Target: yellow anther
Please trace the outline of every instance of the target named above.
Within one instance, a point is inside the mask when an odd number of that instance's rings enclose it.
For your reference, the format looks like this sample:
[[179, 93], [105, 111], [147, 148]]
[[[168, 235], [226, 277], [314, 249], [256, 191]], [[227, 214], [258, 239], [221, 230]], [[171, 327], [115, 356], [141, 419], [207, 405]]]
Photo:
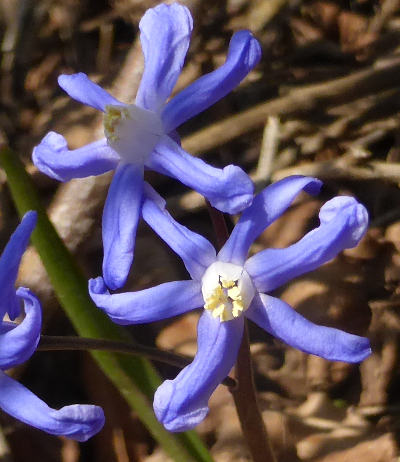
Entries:
[[214, 290], [214, 291], [211, 295], [211, 296], [206, 299], [205, 308], [209, 310], [214, 310], [226, 301], [223, 299], [226, 298], [222, 288], [218, 285]]
[[239, 289], [237, 286], [231, 287], [233, 288], [228, 289], [227, 293], [229, 297], [233, 300], [236, 300], [241, 299], [241, 294]]
[[224, 304], [220, 304], [219, 306], [212, 311], [212, 314], [214, 318], [220, 317], [221, 320], [224, 320], [225, 305]]
[[221, 321], [226, 321], [240, 316], [244, 309], [244, 304], [240, 290], [235, 281], [223, 280], [221, 279], [218, 284], [214, 289], [210, 296], [206, 298], [204, 307], [212, 312], [213, 317], [219, 317]]
[[215, 261], [207, 269], [202, 278], [202, 291], [204, 302], [204, 308], [210, 312], [213, 316], [221, 321], [230, 321], [242, 316], [244, 312], [248, 309], [256, 292], [251, 279], [244, 267], [227, 262]]
[[109, 105], [107, 105], [104, 117], [104, 129], [106, 137], [109, 141], [114, 142], [118, 140], [118, 136], [116, 134], [116, 130], [117, 126], [121, 119], [125, 119], [130, 118], [129, 112], [127, 108]]
[[232, 302], [232, 313], [233, 317], [238, 317], [244, 310], [244, 305], [242, 301], [242, 300], [236, 300]]
[[235, 286], [235, 282], [233, 281], [221, 279], [221, 281], [222, 287], [227, 289], [231, 288]]

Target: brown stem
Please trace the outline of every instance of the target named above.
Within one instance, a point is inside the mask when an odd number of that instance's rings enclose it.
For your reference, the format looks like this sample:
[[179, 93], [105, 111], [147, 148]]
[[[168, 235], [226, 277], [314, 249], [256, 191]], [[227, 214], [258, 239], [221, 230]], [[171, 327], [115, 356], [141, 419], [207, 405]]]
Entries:
[[[276, 462], [270, 443], [267, 432], [258, 404], [253, 376], [252, 364], [251, 363], [249, 339], [246, 319], [245, 318], [243, 336], [236, 363], [235, 370], [236, 386], [230, 388], [235, 404], [243, 434], [254, 462]], [[216, 236], [219, 248], [223, 247], [229, 236], [224, 216], [222, 213], [214, 208], [207, 202], [208, 209]]]
[[228, 238], [229, 234], [226, 222], [223, 213], [211, 206], [211, 204], [206, 200], [207, 207], [212, 223], [216, 237], [218, 248], [219, 250], [224, 245]]
[[254, 462], [275, 462], [276, 460], [272, 451], [266, 428], [259, 408], [254, 384], [247, 324], [245, 319], [243, 336], [235, 368], [235, 376], [237, 383], [236, 387], [230, 389], [233, 396], [241, 427], [244, 437], [248, 445], [252, 458]]

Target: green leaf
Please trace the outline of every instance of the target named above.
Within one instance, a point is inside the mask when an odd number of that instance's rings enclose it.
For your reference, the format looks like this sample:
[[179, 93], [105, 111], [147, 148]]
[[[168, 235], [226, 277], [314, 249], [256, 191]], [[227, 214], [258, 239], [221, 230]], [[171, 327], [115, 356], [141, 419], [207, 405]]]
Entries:
[[[21, 216], [30, 210], [36, 210], [38, 214], [38, 223], [32, 237], [32, 241], [38, 252], [45, 267], [60, 303], [79, 335], [85, 337], [123, 341], [133, 341], [127, 331], [111, 322], [107, 316], [95, 306], [88, 295], [87, 281], [49, 220], [32, 181], [18, 157], [7, 147], [1, 147], [0, 152], [0, 163], [7, 174], [9, 187], [14, 201]], [[160, 378], [151, 363], [143, 358], [128, 357], [124, 355], [99, 351], [91, 353], [101, 369], [111, 380], [153, 436], [175, 462], [212, 462], [212, 458], [202, 442], [195, 432], [186, 432], [178, 435], [170, 433], [159, 423], [153, 412], [151, 401], [155, 390], [160, 383]]]

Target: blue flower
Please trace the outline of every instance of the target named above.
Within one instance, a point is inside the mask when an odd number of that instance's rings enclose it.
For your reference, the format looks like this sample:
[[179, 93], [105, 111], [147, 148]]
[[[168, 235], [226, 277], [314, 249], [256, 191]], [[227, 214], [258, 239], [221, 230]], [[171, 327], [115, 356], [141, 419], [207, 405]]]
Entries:
[[146, 198], [142, 207], [143, 218], [182, 259], [192, 279], [165, 283], [152, 288], [132, 293], [109, 294], [102, 277], [89, 281], [89, 291], [96, 305], [104, 310], [114, 322], [121, 324], [144, 323], [171, 317], [204, 306], [198, 325], [198, 351], [192, 363], [180, 372], [174, 380], [166, 380], [157, 390], [154, 400], [154, 410], [159, 420], [171, 431], [183, 431], [194, 427], [207, 415], [209, 397], [216, 387], [228, 374], [234, 364], [241, 341], [245, 316], [274, 336], [299, 350], [331, 360], [357, 363], [365, 359], [371, 352], [368, 339], [328, 327], [318, 326], [308, 321], [283, 301], [266, 294], [298, 276], [313, 270], [336, 256], [342, 249], [355, 247], [367, 229], [368, 219], [367, 210], [352, 197], [340, 196], [329, 201], [319, 210], [320, 226], [307, 234], [298, 242], [285, 249], [266, 249], [247, 259], [247, 255], [251, 245], [261, 232], [282, 214], [301, 190], [314, 194], [319, 192], [322, 183], [314, 178], [292, 176], [269, 186], [254, 198], [252, 205], [243, 212], [231, 235], [218, 254], [209, 241], [176, 222], [165, 209], [165, 202], [146, 184]]
[[236, 87], [259, 61], [261, 52], [258, 42], [247, 30], [239, 31], [232, 37], [226, 62], [221, 67], [197, 80], [167, 102], [181, 71], [189, 44], [193, 25], [189, 9], [176, 3], [171, 5], [163, 4], [147, 11], [140, 22], [141, 40], [145, 61], [145, 69], [134, 105], [121, 103], [89, 79], [85, 74], [61, 75], [58, 80], [60, 86], [74, 99], [104, 112], [104, 122], [105, 138], [73, 151], [69, 151], [65, 138], [51, 131], [33, 151], [33, 162], [43, 173], [61, 181], [101, 174], [112, 169], [116, 170], [105, 205], [103, 216], [103, 243], [104, 247], [103, 276], [109, 288], [117, 289], [125, 283], [133, 258], [135, 238], [142, 198], [144, 167], [177, 179], [206, 197], [215, 208], [228, 213], [237, 213], [249, 205], [253, 196], [253, 184], [243, 170], [236, 166], [230, 165], [221, 170], [208, 165], [200, 159], [191, 156], [181, 148], [175, 129], [189, 119], [209, 107]]
[[[7, 375], [4, 371], [20, 364], [27, 360], [34, 352], [40, 339], [41, 323], [41, 304], [34, 294], [27, 289], [21, 287], [15, 290], [15, 283], [21, 258], [27, 246], [31, 234], [36, 224], [37, 216], [36, 212], [30, 211], [24, 217], [21, 223], [11, 237], [0, 258], [0, 381], [0, 408], [20, 421], [54, 435], [62, 435], [80, 441], [85, 441], [99, 431], [104, 426], [104, 415], [101, 407], [90, 405], [72, 405], [56, 410], [49, 407], [35, 395], [18, 382]], [[6, 313], [12, 321], [20, 312], [20, 306], [21, 300], [24, 305], [25, 317], [20, 324], [3, 320]]]

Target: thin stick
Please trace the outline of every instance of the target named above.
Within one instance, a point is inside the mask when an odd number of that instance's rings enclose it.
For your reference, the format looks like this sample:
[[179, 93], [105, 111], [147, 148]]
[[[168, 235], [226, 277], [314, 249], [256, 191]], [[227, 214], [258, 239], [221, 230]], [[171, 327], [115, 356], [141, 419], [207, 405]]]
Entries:
[[[72, 351], [81, 350], [85, 351], [90, 350], [108, 351], [111, 352], [141, 356], [151, 360], [169, 364], [179, 368], [183, 368], [190, 364], [193, 358], [173, 353], [169, 351], [159, 349], [145, 346], [137, 343], [128, 343], [101, 339], [87, 338], [72, 336], [54, 336], [42, 335], [37, 350], [40, 351]], [[227, 386], [232, 387], [236, 387], [236, 381], [228, 376], [222, 383]]]
[[269, 181], [271, 176], [275, 157], [277, 153], [280, 133], [280, 126], [279, 119], [274, 116], [269, 116], [263, 132], [263, 137], [261, 145], [260, 155], [256, 171], [255, 178], [256, 180]]
[[[254, 462], [276, 462], [270, 443], [267, 432], [258, 404], [253, 376], [250, 353], [250, 347], [246, 320], [245, 318], [243, 335], [241, 345], [239, 351], [235, 368], [235, 376], [237, 383], [235, 387], [229, 387], [233, 396], [243, 434], [252, 458]], [[229, 235], [224, 216], [221, 212], [215, 209], [207, 202], [208, 209], [213, 225], [217, 238], [219, 248], [227, 241]]]

